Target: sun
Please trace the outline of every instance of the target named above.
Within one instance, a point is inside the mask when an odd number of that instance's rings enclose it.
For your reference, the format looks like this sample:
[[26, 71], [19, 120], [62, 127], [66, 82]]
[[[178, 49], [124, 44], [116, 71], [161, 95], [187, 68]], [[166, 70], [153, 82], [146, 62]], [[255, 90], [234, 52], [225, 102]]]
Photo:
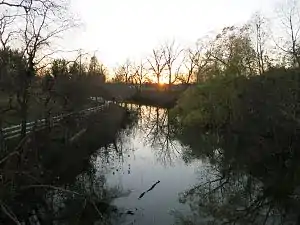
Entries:
[[166, 77], [161, 77], [159, 83], [160, 86], [163, 86], [169, 83], [168, 78]]

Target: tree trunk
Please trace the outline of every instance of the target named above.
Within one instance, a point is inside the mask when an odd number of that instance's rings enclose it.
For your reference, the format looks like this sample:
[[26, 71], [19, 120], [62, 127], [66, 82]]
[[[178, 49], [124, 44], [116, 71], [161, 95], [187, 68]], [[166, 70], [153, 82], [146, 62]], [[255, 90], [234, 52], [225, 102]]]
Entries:
[[172, 83], [172, 72], [170, 68], [169, 71], [169, 89]]
[[22, 103], [20, 104], [21, 108], [21, 139], [23, 139], [26, 135], [27, 126], [28, 112], [29, 96], [30, 98], [29, 92], [29, 88], [31, 79], [34, 75], [34, 69], [32, 61], [29, 61], [29, 68], [26, 73], [26, 76], [24, 77], [23, 84], [24, 85], [22, 90], [23, 90], [22, 96], [22, 100], [18, 102]]

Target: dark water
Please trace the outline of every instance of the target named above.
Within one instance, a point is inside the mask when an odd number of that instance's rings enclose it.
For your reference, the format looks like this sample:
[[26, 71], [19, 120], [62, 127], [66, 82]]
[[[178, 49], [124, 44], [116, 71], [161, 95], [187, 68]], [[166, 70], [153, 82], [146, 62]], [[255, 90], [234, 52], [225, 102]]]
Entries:
[[[107, 185], [112, 187], [117, 186], [125, 192], [130, 191], [129, 195], [125, 197], [115, 199], [112, 204], [131, 212], [135, 215], [128, 215], [122, 222], [118, 221], [119, 224], [173, 224], [176, 218], [174, 216], [178, 211], [185, 214], [189, 214], [189, 208], [185, 205], [179, 203], [179, 194], [191, 187], [197, 182], [202, 163], [200, 160], [189, 163], [184, 162], [183, 157], [183, 152], [187, 149], [180, 142], [172, 137], [172, 132], [168, 122], [168, 110], [145, 106], [131, 106], [131, 109], [138, 113], [138, 117], [136, 122], [132, 126], [121, 132], [118, 138], [117, 143], [118, 152], [123, 152], [120, 156], [115, 150], [115, 146], [111, 146], [109, 155], [98, 155], [98, 163], [100, 169], [103, 162], [111, 169], [106, 175]], [[154, 188], [146, 193], [139, 199], [140, 195], [147, 190], [158, 181]]]
[[[246, 129], [250, 126], [241, 126], [241, 133], [220, 133], [204, 132], [197, 129], [180, 132], [181, 128], [169, 121], [170, 113], [167, 109], [127, 104], [123, 106], [131, 112], [125, 128], [118, 131], [107, 146], [103, 148], [103, 134], [108, 133], [110, 123], [96, 123], [97, 119], [103, 122], [103, 116], [96, 116], [89, 121], [94, 125], [76, 144], [68, 145], [61, 141], [59, 132], [56, 139], [38, 139], [39, 146], [33, 141], [28, 143], [27, 149], [37, 149], [42, 156], [38, 157], [29, 150], [27, 156], [31, 161], [25, 160], [15, 166], [15, 160], [8, 161], [1, 174], [3, 184], [0, 189], [2, 210], [0, 214], [0, 224], [15, 224], [16, 220], [31, 224], [55, 224], [59, 225], [72, 224], [119, 224], [123, 225], [132, 224], [142, 225], [153, 224], [203, 225], [220, 224], [245, 225], [256, 224], [279, 225], [300, 224], [300, 171], [297, 139], [290, 139], [290, 135], [281, 134], [284, 141], [274, 141], [269, 137], [261, 137], [258, 129], [251, 133]], [[21, 171], [17, 175], [11, 176], [11, 170]], [[253, 128], [259, 127], [257, 122]], [[115, 118], [110, 115], [105, 118]], [[24, 171], [29, 171], [26, 177]], [[71, 125], [70, 130], [74, 129]]]
[[169, 110], [154, 107], [126, 105], [138, 115], [131, 125], [119, 135], [116, 145], [106, 154], [98, 154], [96, 168], [105, 167], [109, 169], [105, 175], [108, 187], [115, 187], [127, 194], [115, 199], [112, 203], [128, 215], [120, 217], [116, 224], [191, 224], [241, 224], [269, 224], [300, 224], [300, 183], [298, 154], [291, 148], [285, 150], [289, 143], [282, 143], [282, 150], [270, 154], [271, 149], [279, 148], [279, 143], [267, 142], [263, 145], [255, 145], [255, 141], [260, 139], [258, 131], [251, 134], [244, 132], [236, 134], [229, 133], [226, 139], [217, 134], [193, 130], [178, 136], [178, 126], [176, 130], [168, 120], [169, 116]]

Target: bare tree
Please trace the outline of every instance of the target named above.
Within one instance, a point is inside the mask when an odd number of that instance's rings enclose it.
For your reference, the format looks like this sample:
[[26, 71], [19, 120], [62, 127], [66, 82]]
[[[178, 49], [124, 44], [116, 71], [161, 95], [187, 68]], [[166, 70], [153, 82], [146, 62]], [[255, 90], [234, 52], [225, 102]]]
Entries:
[[277, 45], [279, 48], [290, 56], [291, 56], [292, 66], [299, 67], [300, 65], [300, 41], [299, 37], [300, 33], [300, 9], [298, 1], [294, 0], [289, 0], [286, 5], [282, 6], [281, 10], [279, 12], [279, 16], [281, 20], [282, 24], [287, 36], [286, 35], [285, 42], [285, 47]]
[[134, 74], [133, 72], [134, 81], [135, 79], [137, 84], [138, 82], [139, 86], [139, 89], [141, 89], [142, 85], [146, 80], [148, 75], [148, 73], [145, 67], [145, 63], [142, 61], [141, 60], [139, 64], [134, 66], [133, 69]]
[[132, 82], [132, 62], [128, 59], [127, 59], [124, 64], [120, 65], [119, 67], [115, 69], [115, 78], [114, 76], [113, 81], [118, 82], [122, 82], [129, 83], [130, 79]]
[[6, 50], [8, 47], [9, 42], [10, 42], [13, 37], [14, 34], [16, 34], [16, 32], [12, 30], [8, 30], [9, 28], [14, 22], [16, 18], [15, 16], [6, 15], [2, 15], [0, 19], [0, 41], [3, 49]]
[[122, 67], [124, 72], [125, 78], [125, 83], [129, 83], [131, 79], [130, 79], [132, 76], [132, 62], [128, 59], [127, 58], [123, 66]]
[[176, 80], [176, 76], [173, 82], [172, 77], [172, 76], [174, 72], [173, 70], [175, 66], [176, 66], [177, 66], [176, 73], [177, 74], [180, 69], [181, 63], [179, 63], [176, 65], [176, 61], [179, 57], [180, 55], [183, 51], [178, 45], [177, 47], [174, 39], [173, 41], [169, 43], [167, 42], [162, 46], [164, 59], [165, 61], [168, 72], [168, 77], [169, 85], [170, 85]]
[[199, 79], [198, 74], [200, 74], [203, 72], [209, 61], [209, 58], [207, 54], [205, 54], [206, 52], [206, 45], [203, 41], [199, 40], [196, 44], [194, 48], [188, 48], [185, 53], [185, 59], [183, 64], [185, 68], [187, 75], [185, 78], [184, 83], [189, 83], [193, 80], [193, 76], [198, 83]]
[[[60, 37], [63, 32], [75, 26], [76, 21], [69, 17], [70, 15], [67, 10], [67, 5], [65, 0], [30, 0], [32, 1], [17, 0], [5, 1], [0, 1], [0, 5], [5, 6], [7, 15], [3, 14], [11, 19], [4, 24], [4, 26], [11, 25], [11, 28], [18, 32], [18, 37], [15, 43], [10, 43], [11, 45], [15, 44], [20, 47], [23, 57], [26, 61], [26, 70], [25, 74], [20, 74], [19, 79], [19, 87], [17, 93], [17, 100], [19, 105], [21, 118], [22, 122], [21, 137], [26, 136], [26, 125], [27, 121], [30, 96], [30, 89], [33, 79], [38, 71], [37, 72], [38, 65], [42, 63], [47, 57], [55, 52], [51, 49], [51, 45], [56, 38]], [[2, 44], [7, 45], [9, 38], [11, 33], [6, 34], [6, 39], [2, 38], [5, 36], [4, 32], [1, 33]], [[11, 22], [13, 19], [17, 22], [22, 25], [21, 29]], [[24, 10], [24, 13], [21, 13], [17, 10]]]
[[254, 42], [256, 49], [257, 61], [258, 71], [260, 75], [266, 71], [268, 62], [267, 61], [268, 56], [267, 55], [267, 49], [266, 44], [269, 37], [267, 29], [267, 21], [266, 19], [261, 13], [257, 12], [254, 16], [251, 22], [253, 32], [254, 36]]
[[165, 50], [160, 48], [156, 49], [153, 49], [152, 51], [152, 55], [148, 58], [147, 59], [148, 62], [150, 67], [149, 70], [152, 71], [153, 75], [156, 77], [157, 83], [158, 84], [160, 84], [161, 78], [163, 74], [163, 71], [166, 69], [167, 63], [164, 57], [165, 53]]

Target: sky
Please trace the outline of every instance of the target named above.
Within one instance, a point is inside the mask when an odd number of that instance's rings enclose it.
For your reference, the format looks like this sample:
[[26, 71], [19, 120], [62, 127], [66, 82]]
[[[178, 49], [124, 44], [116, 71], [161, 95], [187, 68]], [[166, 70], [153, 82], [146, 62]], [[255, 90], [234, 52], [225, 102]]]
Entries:
[[134, 60], [138, 60], [146, 56], [151, 50], [164, 41], [174, 39], [183, 46], [192, 45], [198, 39], [210, 32], [219, 30], [226, 26], [242, 24], [248, 21], [256, 11], [261, 11], [268, 16], [274, 9], [276, 0], [71, 0], [71, 10], [79, 16], [82, 22], [83, 26], [71, 34], [71, 38], [66, 38], [65, 46], [69, 49], [77, 49], [81, 48], [85, 51], [96, 51], [96, 55], [100, 61], [110, 68], [114, 67], [119, 63], [123, 63], [128, 58]]

